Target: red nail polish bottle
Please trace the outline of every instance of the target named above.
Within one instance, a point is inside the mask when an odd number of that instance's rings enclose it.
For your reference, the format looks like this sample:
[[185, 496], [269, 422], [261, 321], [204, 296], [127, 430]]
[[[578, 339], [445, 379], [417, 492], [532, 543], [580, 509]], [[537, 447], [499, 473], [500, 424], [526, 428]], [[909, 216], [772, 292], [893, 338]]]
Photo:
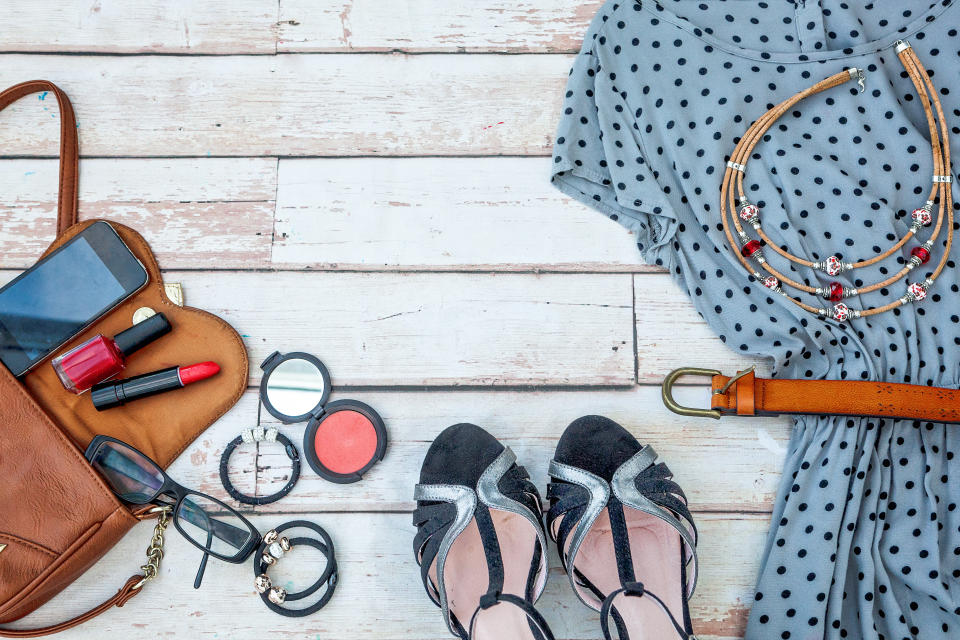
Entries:
[[52, 365], [66, 389], [79, 394], [89, 389], [94, 385], [110, 378], [124, 370], [127, 356], [169, 332], [172, 328], [164, 314], [159, 313], [110, 338], [98, 335], [53, 360]]

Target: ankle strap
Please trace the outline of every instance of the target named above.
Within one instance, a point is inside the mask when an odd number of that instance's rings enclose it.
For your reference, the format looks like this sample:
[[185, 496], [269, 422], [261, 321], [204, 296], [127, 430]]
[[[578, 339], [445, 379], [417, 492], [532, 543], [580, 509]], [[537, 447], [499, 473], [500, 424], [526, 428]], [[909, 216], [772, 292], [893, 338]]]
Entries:
[[609, 625], [609, 619], [613, 614], [620, 640], [629, 640], [629, 635], [622, 621], [613, 606], [613, 602], [617, 596], [621, 595], [639, 597], [648, 597], [654, 600], [668, 617], [677, 632], [678, 636], [681, 640], [697, 640], [694, 636], [686, 632], [683, 627], [676, 619], [662, 599], [644, 588], [643, 584], [639, 582], [626, 583], [622, 588], [612, 592], [604, 599], [601, 609], [601, 626], [605, 640], [612, 640]]
[[481, 611], [489, 609], [501, 603], [507, 603], [518, 607], [525, 613], [530, 623], [531, 631], [535, 640], [555, 640], [553, 635], [546, 621], [538, 611], [534, 608], [532, 604], [523, 599], [511, 594], [496, 594], [488, 593], [481, 598], [480, 605], [472, 615], [469, 625], [468, 640], [473, 637], [474, 628], [478, 615]]

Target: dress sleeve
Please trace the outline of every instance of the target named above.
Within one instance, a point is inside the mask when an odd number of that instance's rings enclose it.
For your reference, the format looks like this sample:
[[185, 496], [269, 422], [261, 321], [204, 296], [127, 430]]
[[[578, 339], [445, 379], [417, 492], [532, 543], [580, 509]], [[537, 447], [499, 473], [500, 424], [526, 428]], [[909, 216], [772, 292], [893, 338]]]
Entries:
[[600, 64], [604, 54], [586, 46], [577, 56], [569, 76], [562, 114], [554, 149], [551, 180], [555, 186], [568, 195], [596, 209], [625, 226], [636, 235], [638, 247], [647, 263], [670, 264], [670, 242], [676, 231], [677, 223], [675, 214], [645, 151], [635, 116], [615, 84], [615, 75]]

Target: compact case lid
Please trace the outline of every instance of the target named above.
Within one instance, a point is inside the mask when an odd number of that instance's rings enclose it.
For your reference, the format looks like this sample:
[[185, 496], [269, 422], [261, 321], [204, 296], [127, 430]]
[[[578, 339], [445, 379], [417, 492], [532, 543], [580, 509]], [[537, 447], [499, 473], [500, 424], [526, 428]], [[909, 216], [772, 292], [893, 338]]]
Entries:
[[331, 379], [328, 370], [320, 360], [311, 354], [300, 352], [293, 352], [285, 354], [275, 351], [259, 366], [264, 372], [260, 387], [260, 398], [264, 406], [274, 417], [287, 424], [307, 421], [321, 411], [329, 398], [331, 390]]

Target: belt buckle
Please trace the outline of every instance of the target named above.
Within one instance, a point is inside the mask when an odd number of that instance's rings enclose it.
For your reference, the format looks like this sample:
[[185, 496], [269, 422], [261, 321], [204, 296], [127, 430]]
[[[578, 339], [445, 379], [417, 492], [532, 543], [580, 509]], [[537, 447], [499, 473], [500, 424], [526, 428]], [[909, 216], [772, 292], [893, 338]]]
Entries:
[[707, 417], [715, 419], [721, 419], [721, 413], [717, 410], [685, 407], [676, 402], [672, 395], [674, 385], [679, 378], [687, 376], [697, 376], [712, 377], [721, 375], [720, 371], [712, 369], [693, 367], [681, 367], [670, 372], [665, 378], [662, 384], [662, 397], [664, 405], [671, 411], [679, 415], [697, 417]]
[[[712, 369], [693, 367], [681, 367], [670, 372], [665, 378], [662, 384], [662, 398], [665, 406], [671, 411], [679, 415], [697, 417], [707, 417], [719, 420], [722, 416], [720, 410], [685, 407], [676, 402], [672, 394], [674, 384], [679, 378], [687, 376], [697, 376], [712, 377], [722, 375], [720, 371]], [[741, 378], [755, 371], [754, 365], [732, 376], [723, 387], [714, 391], [712, 395], [723, 395]]]

